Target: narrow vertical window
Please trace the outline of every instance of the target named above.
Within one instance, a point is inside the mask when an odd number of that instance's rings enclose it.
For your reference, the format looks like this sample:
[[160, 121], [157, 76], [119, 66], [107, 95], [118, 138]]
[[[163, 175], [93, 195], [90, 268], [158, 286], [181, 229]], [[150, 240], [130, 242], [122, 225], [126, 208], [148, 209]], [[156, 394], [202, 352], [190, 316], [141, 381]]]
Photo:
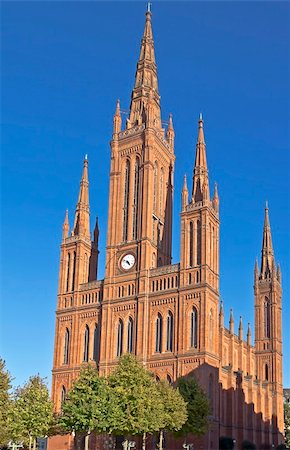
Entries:
[[133, 320], [130, 316], [128, 322], [127, 344], [127, 351], [128, 353], [132, 353], [133, 349]]
[[270, 315], [270, 303], [268, 298], [266, 297], [265, 296], [264, 307], [264, 328], [265, 336], [266, 338], [270, 338], [271, 336]]
[[268, 381], [269, 379], [269, 369], [268, 364], [265, 364], [265, 380]]
[[118, 323], [117, 334], [117, 355], [118, 357], [121, 356], [123, 347], [123, 321], [120, 319]]
[[161, 353], [162, 351], [162, 317], [160, 313], [159, 312], [156, 321], [156, 335], [155, 350], [156, 352]]
[[194, 306], [191, 313], [191, 324], [190, 343], [191, 347], [196, 348], [197, 348], [198, 344], [198, 317], [197, 310]]
[[170, 310], [167, 317], [167, 337], [166, 346], [166, 350], [172, 352], [173, 350], [173, 315]]
[[164, 172], [163, 168], [161, 168], [160, 175], [160, 184], [159, 201], [159, 210], [161, 216], [162, 214], [163, 198], [164, 180]]
[[167, 375], [167, 382], [170, 384], [172, 384], [172, 380], [170, 375]]
[[83, 274], [83, 281], [84, 283], [88, 281], [88, 257], [86, 253], [85, 253], [84, 257]]
[[61, 406], [65, 400], [66, 395], [66, 391], [65, 386], [62, 386], [61, 391], [61, 397], [60, 395], [61, 402]]
[[72, 280], [72, 289], [71, 289], [73, 292], [75, 285], [75, 280], [76, 264], [76, 252], [73, 252], [73, 265]]
[[190, 222], [190, 226], [189, 247], [189, 266], [192, 267], [193, 265], [193, 222]]
[[199, 265], [201, 264], [201, 224], [199, 220], [197, 222], [197, 235], [196, 252], [196, 264]]
[[136, 158], [135, 167], [134, 188], [133, 212], [133, 238], [134, 240], [138, 238], [138, 214], [139, 194], [139, 186], [140, 180], [139, 182], [140, 174], [140, 161], [138, 157]]
[[127, 241], [128, 237], [128, 220], [129, 200], [129, 193], [130, 173], [130, 161], [128, 160], [127, 159], [125, 168], [124, 187], [124, 197], [123, 218], [123, 241]]
[[66, 290], [68, 293], [69, 289], [69, 285], [70, 271], [70, 253], [68, 253], [67, 258], [67, 271], [66, 286]]
[[89, 358], [89, 329], [88, 325], [86, 325], [84, 335], [84, 347], [83, 360], [84, 362], [88, 362]]
[[154, 178], [153, 195], [153, 210], [156, 211], [157, 203], [157, 170], [158, 172], [157, 162], [155, 162], [154, 167]]
[[64, 364], [68, 364], [69, 362], [69, 354], [70, 336], [70, 332], [68, 328], [67, 327], [65, 331], [64, 342], [64, 355], [63, 362]]
[[94, 334], [94, 342], [93, 353], [93, 357], [94, 361], [98, 362], [99, 358], [99, 328], [97, 324], [95, 325]]
[[209, 349], [212, 350], [213, 344], [213, 312], [211, 308], [209, 316]]

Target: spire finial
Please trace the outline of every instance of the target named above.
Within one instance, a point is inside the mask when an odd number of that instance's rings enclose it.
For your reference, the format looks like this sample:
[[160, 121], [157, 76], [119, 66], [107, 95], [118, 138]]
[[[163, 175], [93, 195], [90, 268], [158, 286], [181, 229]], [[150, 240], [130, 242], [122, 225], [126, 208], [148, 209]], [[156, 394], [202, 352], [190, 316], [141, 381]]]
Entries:
[[151, 8], [152, 4], [153, 3], [149, 2], [147, 4], [147, 12], [150, 12], [151, 14]]
[[84, 159], [86, 162], [88, 159], [88, 154], [85, 154]]

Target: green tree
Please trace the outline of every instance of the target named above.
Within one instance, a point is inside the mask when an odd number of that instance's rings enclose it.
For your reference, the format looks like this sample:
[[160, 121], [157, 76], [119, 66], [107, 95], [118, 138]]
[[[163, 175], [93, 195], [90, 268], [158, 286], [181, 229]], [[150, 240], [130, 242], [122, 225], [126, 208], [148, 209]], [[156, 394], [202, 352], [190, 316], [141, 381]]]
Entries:
[[22, 441], [29, 446], [29, 449], [36, 449], [36, 437], [45, 437], [49, 431], [52, 421], [52, 416], [53, 406], [49, 396], [48, 389], [43, 379], [38, 375], [31, 377], [23, 387], [18, 387], [15, 393], [14, 399], [10, 414], [10, 431], [12, 439]]
[[167, 382], [162, 381], [156, 384], [159, 391], [163, 402], [164, 410], [164, 415], [163, 428], [160, 432], [159, 443], [159, 449], [162, 450], [163, 448], [163, 430], [174, 432], [180, 430], [187, 420], [188, 416], [187, 411], [187, 405], [183, 397], [180, 393], [178, 388], [174, 388]]
[[194, 377], [185, 377], [179, 379], [177, 385], [182, 396], [187, 404], [187, 410], [188, 416], [187, 420], [180, 430], [176, 434], [184, 436], [191, 433], [195, 435], [200, 436], [205, 434], [208, 428], [208, 417], [210, 414], [210, 406], [208, 398]]
[[288, 402], [284, 402], [284, 422], [285, 438], [285, 442], [286, 446], [290, 448], [290, 403]]
[[106, 379], [99, 377], [98, 373], [96, 369], [88, 365], [81, 370], [79, 378], [74, 381], [72, 388], [68, 393], [66, 398], [62, 406], [62, 413], [59, 419], [60, 426], [65, 430], [72, 432], [85, 433], [85, 449], [88, 450], [89, 440], [89, 436], [92, 431], [100, 433], [109, 431], [108, 425], [109, 403], [110, 405], [108, 385]]
[[156, 382], [152, 374], [141, 365], [134, 356], [127, 354], [120, 358], [118, 366], [109, 378], [109, 385], [111, 389], [111, 396], [110, 426], [113, 434], [125, 436], [125, 445], [128, 445], [128, 436], [133, 435], [143, 435], [143, 450], [145, 447], [145, 439], [146, 433], [152, 433], [157, 432], [164, 427], [164, 408], [162, 398]]
[[6, 369], [4, 360], [0, 358], [0, 447], [7, 444], [10, 438], [9, 429], [9, 412], [11, 408], [11, 400], [10, 396], [9, 391], [11, 387], [11, 377], [9, 373]]

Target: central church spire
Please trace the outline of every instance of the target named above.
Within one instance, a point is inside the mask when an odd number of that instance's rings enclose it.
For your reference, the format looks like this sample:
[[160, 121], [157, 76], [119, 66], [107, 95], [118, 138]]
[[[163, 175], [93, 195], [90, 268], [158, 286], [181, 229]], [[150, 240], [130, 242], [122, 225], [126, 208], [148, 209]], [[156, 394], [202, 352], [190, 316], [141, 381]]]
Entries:
[[148, 8], [146, 15], [145, 25], [141, 43], [140, 53], [135, 76], [135, 82], [131, 97], [130, 114], [129, 119], [127, 122], [127, 128], [146, 122], [148, 97], [150, 98], [154, 105], [154, 125], [161, 128], [160, 109], [160, 98], [158, 90], [157, 68], [155, 58], [154, 45], [151, 19], [152, 13]]

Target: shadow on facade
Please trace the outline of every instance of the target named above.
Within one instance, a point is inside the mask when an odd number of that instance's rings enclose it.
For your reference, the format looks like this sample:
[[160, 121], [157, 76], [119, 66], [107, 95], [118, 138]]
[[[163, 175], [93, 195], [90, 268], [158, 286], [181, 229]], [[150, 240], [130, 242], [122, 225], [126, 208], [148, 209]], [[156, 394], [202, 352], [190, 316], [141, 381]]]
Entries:
[[161, 227], [160, 223], [158, 224], [157, 241], [158, 245], [157, 254], [157, 263], [158, 267], [171, 264], [171, 260], [172, 246], [171, 242], [172, 230], [172, 205], [173, 187], [172, 183], [173, 169], [170, 164], [169, 170], [166, 191], [166, 200], [165, 205], [164, 220], [162, 237], [160, 239], [160, 227]]
[[[245, 450], [252, 447], [242, 446], [245, 441], [255, 444], [257, 450], [265, 450], [276, 449], [283, 441], [283, 436], [277, 425], [277, 417], [270, 412], [264, 390], [268, 392], [259, 381], [255, 380], [239, 371], [233, 372], [230, 366], [222, 369], [228, 378], [229, 389], [224, 389], [219, 380], [219, 369], [208, 364], [203, 364], [186, 375], [195, 377], [210, 399], [212, 413], [209, 419], [209, 429], [205, 436], [199, 437], [187, 435], [187, 443], [192, 443], [194, 450], [220, 450], [228, 449]], [[89, 450], [123, 449], [122, 445], [123, 437], [96, 436], [92, 434], [90, 438]], [[184, 438], [175, 438], [171, 433], [165, 433], [164, 450], [182, 450]], [[146, 450], [155, 450], [158, 442], [158, 436], [148, 435], [146, 445]], [[71, 450], [84, 450], [84, 436], [75, 436], [75, 443]], [[140, 450], [142, 446], [141, 436], [131, 436], [132, 440], [136, 442], [136, 449]], [[258, 401], [255, 409], [253, 402], [246, 402], [246, 396], [250, 397], [254, 394]], [[262, 404], [262, 394], [266, 405], [263, 406], [264, 414], [254, 411], [260, 409]], [[224, 440], [220, 445], [220, 437], [229, 438]], [[231, 439], [235, 441], [234, 447], [230, 446]]]

